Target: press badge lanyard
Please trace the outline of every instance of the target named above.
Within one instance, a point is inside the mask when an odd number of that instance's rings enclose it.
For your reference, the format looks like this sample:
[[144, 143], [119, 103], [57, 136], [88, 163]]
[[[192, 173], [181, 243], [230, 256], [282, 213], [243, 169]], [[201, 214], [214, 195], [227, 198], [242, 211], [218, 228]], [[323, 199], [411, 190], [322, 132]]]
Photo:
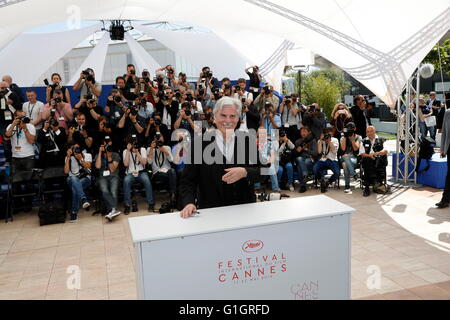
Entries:
[[31, 103], [29, 103], [28, 108], [29, 113], [29, 117], [30, 119], [32, 118], [32, 114], [36, 105], [36, 102], [31, 109], [31, 112], [30, 109]]
[[138, 155], [137, 154], [135, 158], [133, 155], [133, 152], [131, 155], [134, 166], [134, 170], [132, 171], [137, 171], [137, 166], [139, 163], [138, 159]]
[[20, 129], [16, 131], [16, 141], [17, 139], [16, 144], [18, 145], [15, 147], [20, 149], [21, 148], [20, 146], [20, 142], [19, 138], [21, 134], [22, 130], [23, 129]]
[[162, 168], [162, 166], [164, 162], [165, 156], [164, 158], [164, 153], [160, 152], [157, 150], [155, 150], [155, 159], [156, 165], [160, 168]]

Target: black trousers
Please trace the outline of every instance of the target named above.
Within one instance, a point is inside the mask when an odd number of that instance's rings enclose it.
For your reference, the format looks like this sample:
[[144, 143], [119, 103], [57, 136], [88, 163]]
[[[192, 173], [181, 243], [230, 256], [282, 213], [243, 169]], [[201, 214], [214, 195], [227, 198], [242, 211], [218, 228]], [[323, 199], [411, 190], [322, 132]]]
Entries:
[[377, 182], [381, 184], [385, 182], [386, 176], [386, 166], [384, 166], [377, 164], [377, 161], [370, 158], [363, 158], [361, 161], [363, 172], [362, 180], [365, 187], [368, 187], [375, 184]]
[[450, 202], [450, 147], [449, 150], [447, 152], [447, 173], [445, 185], [444, 190], [442, 197], [442, 201], [446, 202]]

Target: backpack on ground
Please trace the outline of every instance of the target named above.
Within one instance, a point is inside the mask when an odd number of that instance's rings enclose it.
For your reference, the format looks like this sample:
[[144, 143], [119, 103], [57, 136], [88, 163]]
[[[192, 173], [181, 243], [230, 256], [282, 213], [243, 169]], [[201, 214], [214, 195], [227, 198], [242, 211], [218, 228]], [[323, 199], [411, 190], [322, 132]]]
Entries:
[[64, 223], [66, 219], [66, 210], [62, 199], [50, 201], [42, 205], [39, 209], [38, 216], [39, 216], [40, 226], [60, 223]]

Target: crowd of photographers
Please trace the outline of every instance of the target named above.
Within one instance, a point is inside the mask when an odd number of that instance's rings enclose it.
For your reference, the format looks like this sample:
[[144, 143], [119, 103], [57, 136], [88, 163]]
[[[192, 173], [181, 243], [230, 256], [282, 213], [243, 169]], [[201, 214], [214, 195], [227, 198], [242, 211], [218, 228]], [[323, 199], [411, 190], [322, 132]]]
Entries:
[[[109, 94], [105, 106], [99, 106], [98, 100], [102, 92], [102, 85], [95, 80], [94, 70], [88, 68], [82, 72], [73, 89], [80, 94], [79, 102], [72, 107], [69, 90], [61, 84], [61, 75], [54, 73], [47, 85], [45, 103], [38, 101], [35, 90], [26, 90], [26, 103], [20, 90], [12, 81], [11, 77], [5, 76], [0, 84], [0, 132], [7, 159], [11, 164], [12, 173], [39, 168], [64, 166], [71, 192], [71, 221], [75, 221], [80, 207], [87, 208], [91, 205], [88, 190], [94, 180], [101, 194], [107, 213], [106, 218], [111, 220], [121, 213], [118, 206], [118, 189], [122, 183], [124, 214], [137, 210], [137, 204], [130, 198], [133, 182], [139, 181], [145, 190], [149, 213], [154, 211], [153, 187], [163, 183], [169, 192], [168, 209], [176, 206], [177, 183], [183, 171], [186, 145], [194, 133], [214, 129], [213, 111], [217, 101], [226, 95], [242, 102], [242, 115], [238, 130], [257, 132], [258, 151], [267, 158], [270, 165], [267, 176], [263, 175], [257, 189], [270, 177], [272, 192], [280, 192], [281, 187], [294, 191], [294, 169], [298, 172], [299, 192], [306, 192], [306, 182], [313, 179], [318, 180], [322, 192], [326, 192], [329, 185], [339, 179], [340, 169], [344, 171], [346, 193], [350, 193], [350, 181], [363, 179], [365, 197], [370, 194], [369, 186], [374, 186], [374, 191], [385, 190], [385, 172], [387, 153], [370, 122], [366, 99], [361, 96], [355, 97], [355, 106], [349, 109], [343, 104], [336, 105], [331, 116], [331, 127], [327, 128], [327, 119], [318, 104], [303, 106], [296, 94], [279, 99], [269, 84], [260, 89], [261, 78], [257, 65], [245, 70], [251, 80], [247, 89], [247, 80], [239, 79], [234, 87], [227, 77], [218, 82], [209, 67], [204, 67], [196, 84], [189, 83], [184, 73], [177, 74], [171, 65], [156, 70], [156, 77], [152, 78], [146, 69], [138, 77], [134, 65], [128, 65], [125, 75], [116, 78], [115, 85]], [[176, 129], [184, 129], [173, 142], [172, 134]], [[356, 170], [359, 165], [363, 168], [363, 176], [359, 177]], [[325, 178], [329, 169], [332, 173], [331, 177]]]

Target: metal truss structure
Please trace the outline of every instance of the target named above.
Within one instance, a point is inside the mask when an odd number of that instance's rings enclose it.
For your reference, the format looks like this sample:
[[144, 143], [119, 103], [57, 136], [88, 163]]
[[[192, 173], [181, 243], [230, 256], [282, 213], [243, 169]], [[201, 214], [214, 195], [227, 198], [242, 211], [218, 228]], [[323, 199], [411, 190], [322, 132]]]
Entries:
[[396, 168], [395, 179], [398, 182], [402, 182], [405, 184], [416, 184], [417, 180], [417, 174], [416, 170], [419, 145], [419, 111], [420, 76], [419, 69], [417, 69], [408, 81], [405, 88], [405, 94], [399, 97], [397, 104], [398, 129], [397, 134], [396, 160], [395, 167]]

